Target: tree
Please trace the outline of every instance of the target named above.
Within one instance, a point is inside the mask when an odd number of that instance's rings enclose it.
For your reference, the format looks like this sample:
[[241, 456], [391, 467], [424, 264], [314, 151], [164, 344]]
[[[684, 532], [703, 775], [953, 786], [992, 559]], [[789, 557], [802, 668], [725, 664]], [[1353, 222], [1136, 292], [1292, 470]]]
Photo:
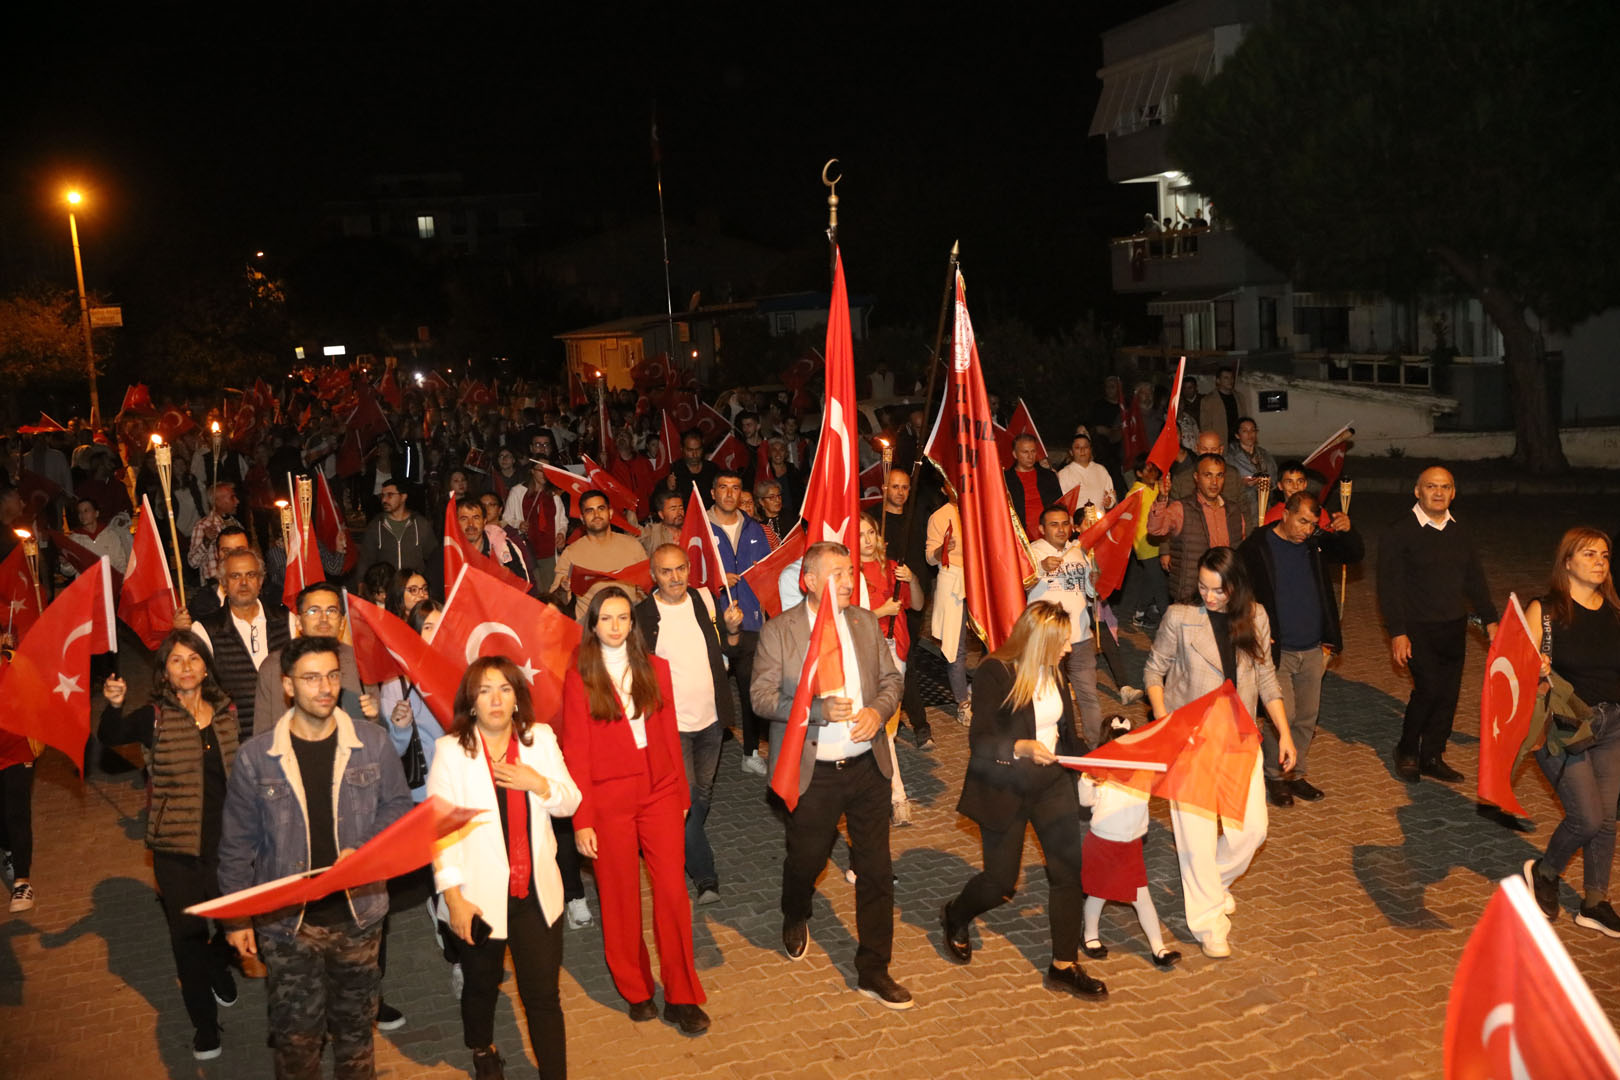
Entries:
[[1169, 143], [1171, 156], [1252, 248], [1311, 288], [1380, 288], [1395, 297], [1451, 289], [1474, 294], [1503, 336], [1520, 463], [1536, 473], [1567, 469], [1557, 432], [1557, 404], [1549, 395], [1543, 329], [1566, 329], [1613, 304], [1620, 295], [1620, 264], [1611, 251], [1620, 223], [1608, 190], [1620, 162], [1614, 95], [1599, 85], [1612, 66], [1612, 44], [1620, 35], [1620, 6], [1579, 0], [1407, 0], [1395, 5], [1349, 0], [1276, 0], [1269, 20], [1253, 29], [1219, 74], [1202, 85], [1185, 79]]
[[83, 380], [86, 374], [77, 298], [71, 292], [33, 295], [26, 294], [0, 299], [0, 369], [14, 387], [40, 381]]

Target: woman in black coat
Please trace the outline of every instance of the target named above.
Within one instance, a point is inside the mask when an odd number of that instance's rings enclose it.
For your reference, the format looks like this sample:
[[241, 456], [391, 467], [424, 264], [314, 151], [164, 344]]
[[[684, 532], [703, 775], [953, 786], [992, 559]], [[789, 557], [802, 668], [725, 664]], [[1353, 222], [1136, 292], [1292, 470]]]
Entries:
[[1060, 665], [1071, 644], [1068, 614], [1057, 604], [1037, 600], [1022, 613], [1005, 642], [974, 672], [969, 761], [958, 811], [980, 825], [984, 867], [940, 913], [946, 954], [963, 965], [971, 960], [970, 925], [975, 918], [1013, 898], [1020, 868], [1026, 825], [1033, 823], [1044, 851], [1050, 891], [1048, 913], [1054, 956], [1043, 980], [1047, 988], [1089, 998], [1106, 995], [1105, 983], [1088, 976], [1078, 962], [1084, 899], [1080, 874], [1082, 836], [1075, 774], [1056, 762], [1057, 756], [1083, 753]]

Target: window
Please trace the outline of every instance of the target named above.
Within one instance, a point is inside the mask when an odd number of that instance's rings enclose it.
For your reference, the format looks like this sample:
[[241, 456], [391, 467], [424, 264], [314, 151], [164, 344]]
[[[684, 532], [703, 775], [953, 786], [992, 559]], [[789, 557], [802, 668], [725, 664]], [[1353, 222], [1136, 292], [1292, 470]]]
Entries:
[[779, 312], [774, 315], [774, 335], [792, 335], [795, 331], [796, 317], [794, 312]]
[[1217, 349], [1235, 349], [1234, 309], [1236, 304], [1230, 300], [1215, 301], [1214, 307], [1215, 327], [1215, 344]]
[[1277, 303], [1274, 297], [1259, 297], [1258, 304], [1259, 348], [1267, 350], [1278, 348], [1277, 325]]
[[425, 240], [434, 238], [435, 234], [434, 218], [430, 215], [421, 215], [416, 218], [419, 239]]

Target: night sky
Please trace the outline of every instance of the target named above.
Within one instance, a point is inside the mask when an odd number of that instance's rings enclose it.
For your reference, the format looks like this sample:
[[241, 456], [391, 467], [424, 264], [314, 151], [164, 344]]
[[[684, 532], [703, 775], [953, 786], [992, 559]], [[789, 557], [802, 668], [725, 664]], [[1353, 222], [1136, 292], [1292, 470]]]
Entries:
[[157, 251], [211, 257], [260, 249], [290, 256], [313, 240], [322, 201], [363, 196], [372, 173], [460, 171], [472, 192], [537, 191], [546, 198], [544, 230], [559, 242], [656, 211], [648, 133], [655, 99], [662, 138], [666, 201], [672, 218], [715, 218], [726, 231], [785, 250], [818, 243], [826, 219], [821, 162], [841, 158], [841, 236], [852, 289], [878, 295], [878, 318], [931, 322], [950, 241], [959, 237], [976, 315], [1017, 314], [1046, 329], [1071, 323], [1089, 308], [1114, 318], [1123, 310], [1108, 291], [1106, 239], [1133, 227], [1149, 194], [1105, 182], [1102, 140], [1084, 136], [1098, 91], [1099, 32], [1162, 4], [1113, 0], [1036, 18], [997, 4], [953, 19], [936, 7], [925, 20], [796, 5], [776, 11], [678, 6], [684, 22], [642, 22], [633, 13], [587, 25], [458, 6], [455, 18], [393, 10], [350, 26], [272, 22], [229, 29], [214, 22], [138, 21], [125, 33], [102, 24], [67, 50], [61, 26], [39, 27], [36, 48], [16, 49], [0, 129], [0, 192], [7, 241], [52, 247], [62, 226], [58, 197], [66, 179], [81, 182], [95, 201], [81, 219], [91, 287], [115, 288]]

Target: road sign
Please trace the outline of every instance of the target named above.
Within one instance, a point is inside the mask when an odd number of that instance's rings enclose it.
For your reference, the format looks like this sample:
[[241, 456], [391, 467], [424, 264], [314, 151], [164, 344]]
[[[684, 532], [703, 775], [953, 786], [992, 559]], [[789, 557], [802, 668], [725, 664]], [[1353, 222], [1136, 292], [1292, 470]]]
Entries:
[[104, 306], [102, 307], [91, 307], [89, 312], [91, 327], [123, 327], [122, 306]]

